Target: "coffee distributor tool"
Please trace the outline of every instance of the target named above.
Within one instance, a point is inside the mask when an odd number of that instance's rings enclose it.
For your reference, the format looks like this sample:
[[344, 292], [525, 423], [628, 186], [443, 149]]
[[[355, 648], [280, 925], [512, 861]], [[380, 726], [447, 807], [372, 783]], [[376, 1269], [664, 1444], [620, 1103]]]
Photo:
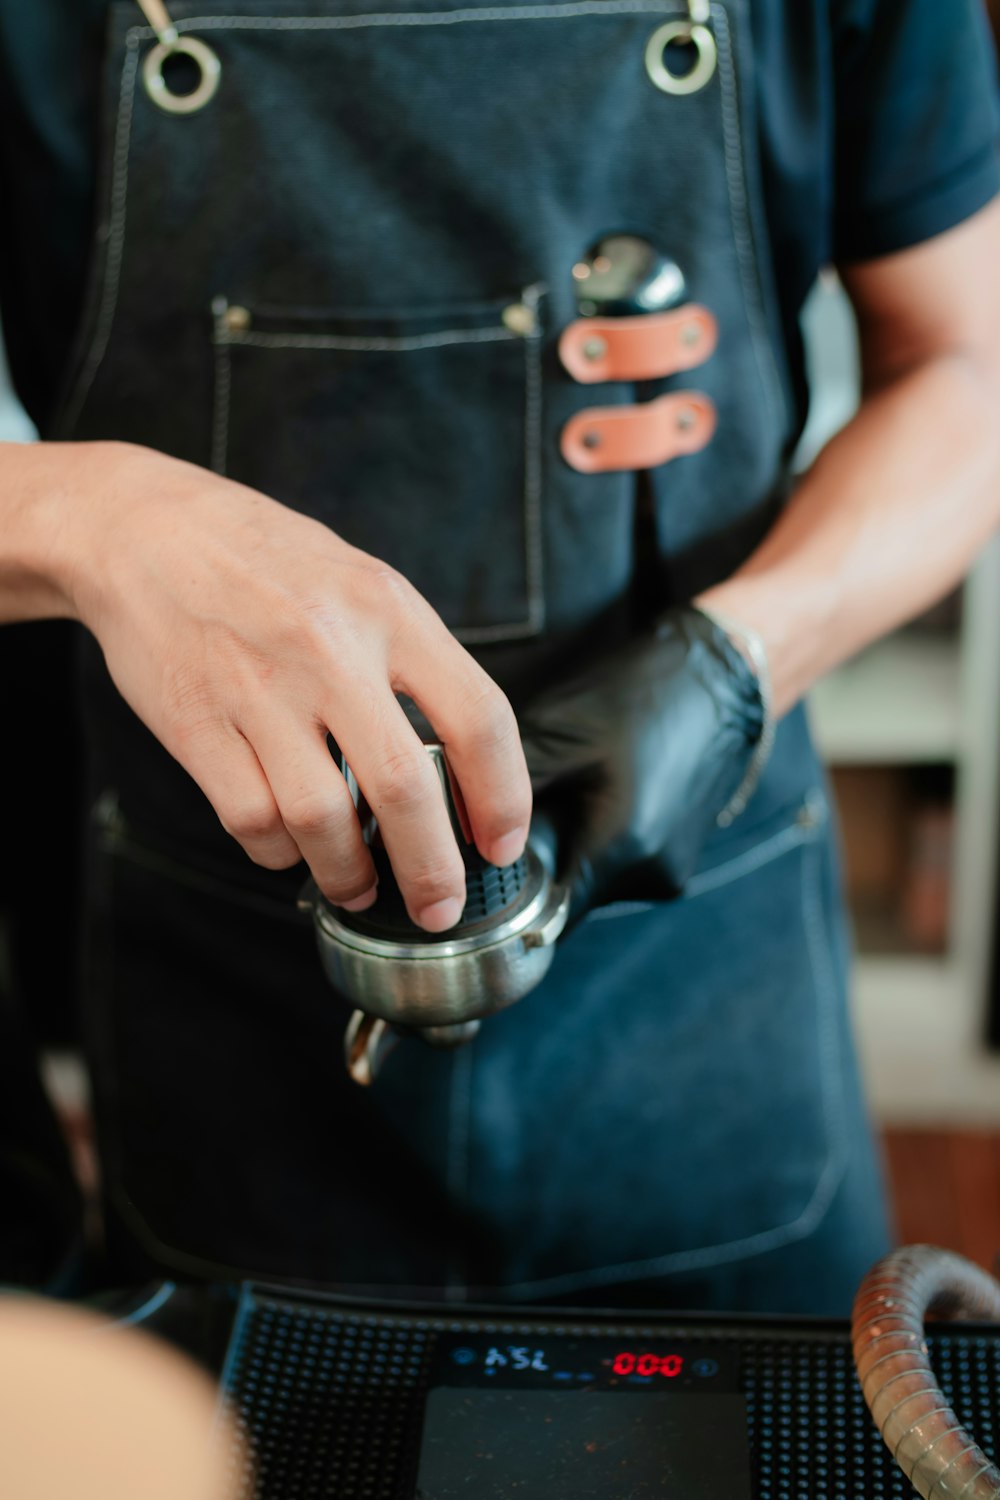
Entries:
[[427, 745], [466, 871], [466, 902], [459, 924], [441, 934], [426, 933], [409, 918], [374, 816], [349, 768], [343, 767], [378, 875], [378, 897], [372, 908], [353, 914], [328, 902], [311, 879], [303, 892], [299, 906], [311, 912], [322, 965], [332, 986], [356, 1007], [345, 1034], [345, 1056], [350, 1075], [360, 1084], [371, 1084], [387, 1051], [400, 1036], [414, 1035], [437, 1047], [455, 1047], [472, 1039], [484, 1018], [516, 1002], [539, 983], [551, 965], [556, 940], [566, 925], [570, 893], [556, 884], [536, 851], [530, 845], [516, 862], [500, 869], [482, 858], [472, 841], [462, 797], [440, 743]]

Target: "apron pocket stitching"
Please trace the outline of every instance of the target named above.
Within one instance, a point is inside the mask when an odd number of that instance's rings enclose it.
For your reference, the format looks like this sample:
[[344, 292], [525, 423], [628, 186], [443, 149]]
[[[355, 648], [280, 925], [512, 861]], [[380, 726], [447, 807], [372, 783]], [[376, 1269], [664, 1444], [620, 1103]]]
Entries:
[[247, 345], [263, 348], [327, 349], [366, 352], [419, 350], [463, 343], [510, 341], [515, 343], [521, 336], [503, 328], [487, 329], [457, 329], [444, 330], [432, 334], [392, 337], [355, 337], [344, 335], [283, 335], [260, 333], [231, 335], [224, 338], [220, 335], [218, 341], [230, 345]]
[[836, 1016], [838, 989], [829, 956], [830, 934], [823, 919], [819, 887], [821, 850], [816, 843], [804, 850], [800, 886], [801, 909], [816, 1011], [818, 1066], [825, 1133], [825, 1155], [809, 1199], [794, 1219], [734, 1240], [636, 1261], [604, 1266], [558, 1276], [502, 1285], [496, 1289], [513, 1298], [562, 1295], [587, 1288], [679, 1274], [747, 1259], [807, 1238], [821, 1223], [847, 1170], [848, 1154], [842, 1091], [833, 1081], [835, 1071], [839, 1077], [840, 1052]]
[[522, 291], [522, 301], [536, 313], [535, 331], [525, 337], [525, 474], [523, 492], [526, 543], [525, 552], [527, 604], [527, 620], [521, 624], [466, 628], [454, 631], [457, 638], [468, 643], [486, 643], [495, 640], [534, 635], [542, 630], [545, 620], [541, 501], [542, 419], [542, 381], [541, 358], [542, 341], [537, 310], [545, 289], [540, 283]]
[[[414, 11], [323, 17], [293, 17], [260, 15], [196, 16], [177, 20], [174, 28], [179, 32], [209, 30], [299, 30], [312, 31], [443, 25], [479, 22], [558, 20], [565, 18], [680, 13], [685, 9], [682, 0], [575, 0], [575, 3], [493, 7], [422, 12]], [[134, 27], [128, 35], [144, 40], [155, 38], [157, 34], [152, 27]]]
[[214, 386], [210, 467], [224, 477], [228, 468], [233, 379], [231, 349], [247, 347], [264, 351], [278, 349], [383, 353], [408, 352], [473, 344], [524, 343], [524, 477], [522, 487], [522, 512], [524, 520], [524, 618], [485, 626], [456, 626], [451, 630], [457, 639], [473, 645], [535, 636], [543, 629], [545, 619], [542, 520], [542, 329], [536, 313], [547, 288], [536, 282], [520, 291], [520, 300], [536, 314], [533, 332], [521, 335], [504, 327], [452, 328], [418, 335], [376, 336], [250, 332], [230, 332], [218, 314], [213, 320]]
[[[124, 1223], [128, 1224], [140, 1245], [153, 1258], [189, 1275], [251, 1278], [255, 1273], [248, 1268], [211, 1260], [183, 1251], [160, 1238], [134, 1200], [127, 1184], [124, 1148], [123, 1107], [117, 1081], [121, 1076], [118, 1040], [108, 1007], [101, 1003], [90, 1006], [89, 1042], [93, 1062], [103, 1076], [103, 1108], [98, 1122], [105, 1189]], [[109, 934], [104, 932], [92, 960], [91, 986], [108, 997], [114, 992], [116, 978], [115, 950]], [[103, 899], [111, 909], [117, 905], [116, 884], [119, 872], [116, 867], [117, 839], [106, 835], [100, 837], [98, 847], [106, 861], [96, 877], [102, 882]]]
[[168, 856], [158, 853], [122, 834], [103, 832], [99, 835], [99, 846], [102, 852], [112, 857], [127, 861], [175, 885], [223, 900], [230, 904], [299, 926], [305, 925], [303, 917], [292, 904], [247, 890], [207, 873], [179, 865]]
[[[827, 805], [822, 792], [817, 788], [809, 793], [791, 822], [743, 852], [689, 879], [679, 900], [686, 901], [715, 890], [759, 869], [795, 848], [815, 841], [827, 821]], [[651, 911], [659, 902], [623, 901], [600, 907], [588, 915], [587, 922], [618, 919]]]
[[682, 898], [689, 899], [716, 889], [754, 871], [798, 845], [812, 843], [827, 822], [827, 809], [825, 799], [817, 788], [806, 797], [796, 815], [794, 822], [745, 851], [689, 879]]

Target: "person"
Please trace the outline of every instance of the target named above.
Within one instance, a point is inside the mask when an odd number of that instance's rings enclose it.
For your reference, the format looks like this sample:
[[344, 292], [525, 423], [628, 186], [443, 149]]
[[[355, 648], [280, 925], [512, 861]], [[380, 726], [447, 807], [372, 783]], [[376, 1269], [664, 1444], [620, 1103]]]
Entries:
[[48, 1499], [70, 1488], [86, 1500], [124, 1500], [138, 1491], [151, 1497], [191, 1496], [193, 1500], [232, 1500], [238, 1484], [226, 1461], [225, 1445], [236, 1445], [230, 1414], [219, 1408], [217, 1393], [202, 1368], [145, 1332], [85, 1311], [26, 1296], [0, 1296], [0, 1390], [8, 1422], [7, 1439], [0, 1454], [0, 1476], [4, 1493]]
[[[845, 936], [829, 802], [800, 699], [817, 677], [954, 586], [1000, 513], [1000, 304], [994, 80], [980, 0], [803, 0], [534, 0], [527, 5], [205, 4], [44, 0], [30, 11], [3, 0], [2, 306], [14, 379], [45, 441], [3, 452], [3, 615], [79, 620], [90, 800], [87, 1020], [112, 1274], [254, 1275], [441, 1295], [841, 1312], [888, 1233], [847, 1024]], [[461, 912], [463, 870], [408, 705], [412, 701], [445, 744], [484, 857], [511, 862], [530, 832], [532, 768], [541, 812], [553, 808], [577, 918], [542, 986], [451, 1054], [403, 1042], [368, 1092], [342, 1074], [343, 1004], [328, 990], [294, 904], [306, 864], [329, 901], [355, 911], [378, 901], [371, 862], [327, 737], [336, 739], [378, 818], [412, 920], [446, 932]], [[859, 319], [865, 390], [859, 413], [799, 481], [789, 471], [807, 400], [797, 314], [819, 267], [835, 262]], [[685, 296], [673, 310], [591, 323], [578, 295], [590, 252], [607, 234], [637, 237], [678, 270]]]

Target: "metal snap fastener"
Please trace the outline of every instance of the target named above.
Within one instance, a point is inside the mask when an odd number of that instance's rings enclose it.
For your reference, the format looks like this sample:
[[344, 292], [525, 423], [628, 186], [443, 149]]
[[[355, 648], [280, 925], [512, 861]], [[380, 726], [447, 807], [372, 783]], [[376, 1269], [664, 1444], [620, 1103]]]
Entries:
[[[216, 92], [221, 76], [221, 65], [217, 54], [204, 42], [197, 37], [175, 36], [166, 40], [160, 40], [150, 50], [143, 61], [142, 76], [147, 94], [158, 107], [166, 112], [178, 114], [190, 114], [198, 111], [208, 104]], [[176, 94], [168, 87], [163, 71], [164, 62], [172, 56], [187, 56], [198, 68], [199, 80], [194, 89], [184, 94]]]
[[693, 346], [699, 342], [701, 338], [701, 329], [698, 324], [692, 323], [684, 326], [681, 332], [681, 340], [683, 344], [689, 347]]
[[[711, 31], [705, 26], [685, 21], [670, 21], [659, 27], [650, 37], [645, 50], [645, 68], [652, 83], [663, 92], [677, 96], [693, 94], [705, 87], [715, 73], [718, 56], [716, 43]], [[687, 73], [673, 73], [666, 64], [667, 49], [674, 47], [692, 46], [695, 50], [695, 61]]]
[[582, 346], [582, 354], [589, 360], [597, 360], [603, 358], [607, 351], [607, 345], [606, 340], [598, 336], [588, 337]]
[[602, 434], [597, 430], [592, 429], [584, 432], [581, 438], [581, 442], [584, 447], [592, 450], [601, 446], [602, 440]]
[[678, 412], [675, 419], [675, 425], [678, 431], [684, 432], [692, 430], [696, 424], [696, 416], [695, 412], [688, 408]]

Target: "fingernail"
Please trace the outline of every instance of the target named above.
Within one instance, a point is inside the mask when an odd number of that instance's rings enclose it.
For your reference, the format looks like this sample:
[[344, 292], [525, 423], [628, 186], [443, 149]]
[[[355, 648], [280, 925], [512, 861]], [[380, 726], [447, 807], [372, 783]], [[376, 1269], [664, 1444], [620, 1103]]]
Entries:
[[527, 835], [527, 830], [523, 828], [518, 828], [494, 841], [490, 848], [490, 860], [495, 866], [502, 867], [514, 863], [523, 853]]
[[377, 882], [361, 895], [350, 900], [337, 903], [342, 909], [352, 913], [356, 913], [365, 910], [373, 904], [377, 897]]
[[462, 914], [464, 903], [456, 898], [446, 898], [424, 908], [418, 915], [418, 924], [426, 930], [432, 932], [442, 932], [456, 925]]

